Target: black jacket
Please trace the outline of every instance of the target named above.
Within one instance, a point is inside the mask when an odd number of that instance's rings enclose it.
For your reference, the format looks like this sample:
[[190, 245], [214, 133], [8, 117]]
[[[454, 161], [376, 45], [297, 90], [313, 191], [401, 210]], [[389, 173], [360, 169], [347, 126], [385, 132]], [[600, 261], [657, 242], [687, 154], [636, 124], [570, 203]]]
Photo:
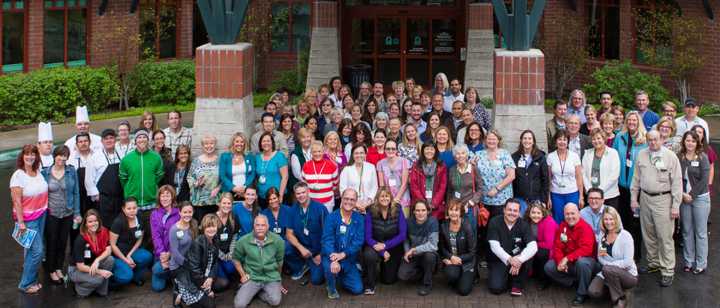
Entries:
[[539, 150], [537, 155], [533, 156], [531, 164], [522, 169], [518, 166], [518, 162], [521, 156], [520, 152], [516, 152], [511, 155], [514, 163], [517, 167], [515, 170], [515, 178], [512, 184], [515, 197], [525, 199], [526, 201], [539, 200], [546, 204], [549, 193], [549, 188], [550, 182], [545, 152]]
[[[186, 172], [185, 173], [181, 180], [181, 183], [175, 183], [175, 179], [176, 165], [173, 163], [169, 163], [164, 169], [165, 173], [166, 181], [175, 188], [180, 187], [180, 190], [176, 197], [176, 202], [189, 201], [190, 199], [190, 188], [187, 179], [189, 172]], [[186, 166], [186, 170], [189, 171], [190, 165], [189, 164]]]
[[182, 268], [190, 273], [192, 280], [200, 285], [208, 278], [212, 278], [216, 277], [217, 271], [218, 249], [214, 244], [209, 242], [206, 236], [201, 234], [191, 245], [186, 254]]
[[[463, 271], [468, 271], [473, 269], [475, 264], [476, 238], [475, 232], [467, 219], [463, 219], [460, 229], [456, 237], [457, 253], [456, 255], [462, 260], [463, 267]], [[439, 251], [441, 259], [448, 259], [453, 255], [450, 242], [449, 220], [445, 220], [441, 226]]]

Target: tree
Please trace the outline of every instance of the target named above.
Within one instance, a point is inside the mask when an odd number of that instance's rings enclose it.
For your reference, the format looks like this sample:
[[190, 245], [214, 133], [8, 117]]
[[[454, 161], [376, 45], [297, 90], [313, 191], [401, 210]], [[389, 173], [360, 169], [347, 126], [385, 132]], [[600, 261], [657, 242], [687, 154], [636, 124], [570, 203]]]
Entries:
[[545, 55], [546, 72], [548, 72], [549, 82], [552, 86], [552, 93], [556, 99], [561, 99], [564, 95], [566, 86], [576, 75], [584, 70], [587, 63], [588, 53], [587, 45], [585, 40], [587, 32], [587, 27], [581, 19], [567, 13], [562, 17], [550, 22], [558, 22], [562, 23], [562, 28], [573, 30], [553, 32], [554, 37], [549, 37], [544, 33], [538, 39], [538, 47], [542, 50]]
[[639, 52], [639, 61], [667, 70], [675, 85], [676, 91], [682, 103], [689, 96], [690, 88], [690, 79], [704, 63], [704, 58], [699, 51], [703, 42], [704, 36], [701, 21], [683, 16], [678, 8], [670, 4], [662, 4], [651, 8], [638, 9], [634, 10], [637, 32], [637, 44]]
[[120, 87], [120, 98], [118, 104], [118, 110], [129, 109], [130, 91], [130, 75], [138, 59], [138, 47], [141, 41], [141, 37], [136, 28], [129, 28], [126, 23], [119, 23], [112, 26], [109, 31], [96, 34], [93, 39], [93, 45], [95, 50], [102, 51], [104, 50], [111, 55], [111, 62], [109, 65], [113, 70], [118, 83]]

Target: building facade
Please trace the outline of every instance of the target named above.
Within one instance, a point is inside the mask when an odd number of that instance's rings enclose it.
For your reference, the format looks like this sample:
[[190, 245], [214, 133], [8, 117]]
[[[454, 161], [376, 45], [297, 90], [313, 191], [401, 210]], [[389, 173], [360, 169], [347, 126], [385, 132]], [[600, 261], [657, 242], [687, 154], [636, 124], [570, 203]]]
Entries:
[[[252, 2], [246, 23], [253, 28], [250, 35], [262, 36], [263, 48], [258, 48], [256, 79], [259, 87], [267, 87], [279, 71], [294, 68], [305, 50], [309, 50], [310, 65], [309, 84], [316, 85], [339, 73], [351, 82], [353, 76], [386, 82], [413, 77], [419, 84], [429, 86], [435, 74], [441, 72], [491, 93], [494, 82], [492, 78], [492, 51], [503, 44], [490, 4], [474, 0], [265, 0]], [[69, 67], [86, 65], [99, 66], [127, 61], [132, 63], [144, 58], [168, 59], [193, 57], [195, 48], [207, 42], [207, 36], [194, 0], [3, 0], [0, 9], [0, 60], [4, 74], [61, 66]], [[666, 72], [645, 64], [637, 46], [637, 32], [634, 12], [656, 2], [643, 0], [598, 0], [595, 7], [592, 0], [548, 0], [540, 25], [539, 36], [550, 41], [567, 31], [580, 31], [567, 27], [567, 18], [578, 18], [587, 26], [585, 42], [588, 46], [590, 68], [571, 81], [569, 87], [578, 87], [588, 80], [589, 72], [610, 60], [629, 60], [641, 70], [662, 75], [668, 89], [673, 89]], [[720, 26], [715, 18], [720, 8], [718, 1], [689, 0], [676, 2], [684, 17], [700, 20], [705, 38], [701, 49], [705, 57], [705, 64], [691, 81], [691, 95], [704, 101], [720, 102]], [[546, 78], [546, 89], [552, 89], [551, 78]]]

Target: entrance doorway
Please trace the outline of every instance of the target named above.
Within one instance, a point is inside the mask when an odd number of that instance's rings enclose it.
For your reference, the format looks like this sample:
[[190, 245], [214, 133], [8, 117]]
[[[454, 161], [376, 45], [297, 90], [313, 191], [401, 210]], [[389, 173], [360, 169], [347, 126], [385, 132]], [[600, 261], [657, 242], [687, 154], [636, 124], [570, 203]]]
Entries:
[[429, 88], [436, 73], [443, 72], [450, 78], [456, 77], [462, 79], [464, 73], [461, 51], [465, 46], [465, 1], [446, 1], [441, 5], [431, 4], [421, 5], [349, 5], [347, 2], [343, 8], [343, 20], [341, 41], [344, 66], [359, 64], [367, 64], [371, 76], [370, 81], [377, 80], [389, 86], [393, 81], [414, 78], [417, 84]]

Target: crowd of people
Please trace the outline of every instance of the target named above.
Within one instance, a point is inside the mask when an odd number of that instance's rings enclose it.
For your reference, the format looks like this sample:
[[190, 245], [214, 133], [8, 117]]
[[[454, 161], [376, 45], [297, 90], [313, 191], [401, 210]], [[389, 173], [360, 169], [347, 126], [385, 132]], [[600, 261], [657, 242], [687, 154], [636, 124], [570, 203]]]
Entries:
[[[431, 89], [425, 89], [412, 79], [394, 82], [389, 90], [380, 82], [361, 84], [357, 95], [337, 76], [327, 84], [305, 92], [293, 106], [286, 90], [279, 90], [266, 105], [254, 135], [233, 134], [227, 149], [217, 149], [218, 140], [211, 134], [192, 141], [192, 129], [183, 127], [181, 112], [169, 112], [167, 129], [159, 129], [155, 115], [146, 112], [135, 130], [128, 121], [94, 135], [85, 107], [77, 107], [76, 136], [55, 147], [50, 123], [39, 124], [38, 143], [24, 146], [17, 157], [17, 168], [10, 181], [14, 218], [21, 232], [34, 229], [39, 235], [25, 251], [20, 291], [35, 295], [42, 287], [38, 279], [40, 263], [52, 284], [72, 280], [77, 296], [108, 295], [108, 289], [119, 290], [126, 284], [142, 285], [149, 271], [152, 291], [172, 290], [173, 304], [211, 308], [219, 293], [238, 287], [233, 306], [245, 307], [256, 297], [272, 306], [279, 305], [285, 293], [282, 276], [324, 286], [330, 299], [339, 298], [338, 286], [352, 294], [374, 295], [378, 284], [412, 281], [422, 297], [432, 292], [434, 278], [442, 272], [451, 288], [461, 296], [469, 295], [475, 287], [484, 283], [491, 293], [522, 297], [529, 279], [536, 279], [542, 290], [552, 283], [577, 288], [572, 304], [582, 304], [589, 296], [602, 297], [607, 292], [613, 307], [624, 307], [632, 288], [638, 284], [638, 274], [659, 272], [660, 286], [671, 286], [674, 276], [676, 219], [682, 244], [683, 272], [702, 275], [707, 269], [707, 229], [715, 154], [709, 144], [708, 124], [698, 116], [699, 103], [691, 98], [684, 102], [684, 115], [676, 118], [676, 105], [665, 101], [661, 116], [649, 109], [649, 94], [637, 91], [634, 110], [623, 110], [610, 93], [602, 93], [595, 108], [581, 90], [573, 90], [568, 101], [557, 100], [553, 117], [547, 123], [548, 154], [537, 147], [536, 132], [526, 130], [518, 136], [503, 136], [493, 128], [489, 115], [472, 86], [463, 92], [461, 82], [439, 73]], [[190, 142], [200, 142], [200, 153], [192, 157]], [[64, 266], [67, 243], [72, 247], [67, 271]], [[506, 138], [518, 143], [516, 150], [503, 146]], [[479, 271], [487, 271], [487, 282], [481, 281]], [[638, 268], [642, 250], [647, 262]]]

